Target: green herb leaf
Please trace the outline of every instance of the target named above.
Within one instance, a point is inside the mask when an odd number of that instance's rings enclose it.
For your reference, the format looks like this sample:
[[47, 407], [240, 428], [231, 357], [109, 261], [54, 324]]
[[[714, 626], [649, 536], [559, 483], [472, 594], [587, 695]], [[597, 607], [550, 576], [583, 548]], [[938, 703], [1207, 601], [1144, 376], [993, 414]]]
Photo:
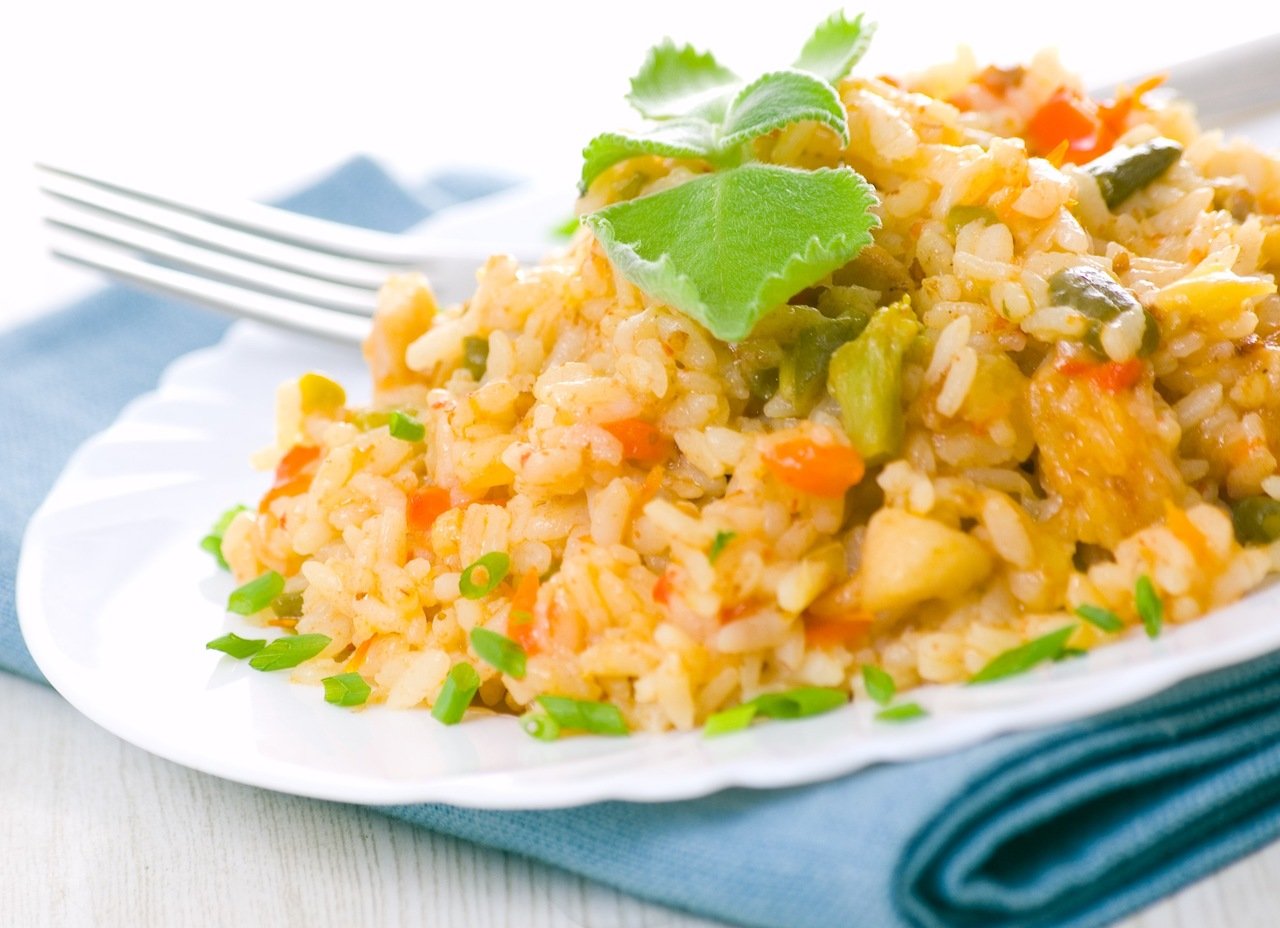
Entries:
[[567, 697], [550, 695], [539, 695], [537, 701], [551, 719], [564, 729], [585, 731], [597, 734], [612, 735], [625, 735], [629, 733], [629, 729], [619, 709], [611, 703], [575, 699]]
[[245, 639], [233, 633], [229, 633], [206, 643], [206, 649], [222, 652], [238, 660], [242, 660], [261, 651], [267, 643], [265, 639]]
[[1163, 626], [1164, 610], [1163, 603], [1152, 582], [1151, 578], [1146, 574], [1142, 574], [1137, 579], [1135, 586], [1135, 602], [1137, 610], [1148, 636], [1153, 639], [1159, 636]]
[[389, 431], [392, 437], [411, 443], [421, 441], [425, 436], [425, 426], [418, 420], [400, 411], [392, 411], [388, 420]]
[[488, 629], [477, 627], [470, 631], [470, 642], [477, 655], [483, 660], [503, 673], [515, 679], [523, 679], [526, 672], [527, 655], [525, 649], [518, 643], [506, 636]]
[[749, 702], [711, 715], [706, 720], [703, 731], [704, 737], [715, 737], [736, 732], [746, 729], [757, 715], [759, 710], [755, 704]]
[[212, 526], [209, 533], [200, 540], [200, 547], [212, 555], [222, 569], [228, 570], [229, 566], [222, 553], [221, 546], [226, 529], [240, 512], [248, 511], [244, 505], [235, 505], [222, 513]]
[[[510, 557], [504, 552], [488, 552], [464, 569], [459, 580], [459, 591], [466, 599], [479, 599], [494, 591], [506, 576], [510, 568]], [[476, 581], [475, 576], [477, 571], [482, 571], [483, 581]]]
[[583, 167], [579, 185], [582, 192], [587, 190], [596, 177], [615, 164], [630, 158], [643, 155], [654, 155], [674, 158], [711, 159], [717, 151], [715, 132], [711, 124], [699, 117], [661, 122], [645, 133], [621, 132], [605, 132], [592, 139], [583, 151]]
[[453, 725], [460, 721], [478, 690], [480, 682], [478, 674], [470, 664], [458, 663], [451, 668], [432, 708], [432, 716], [444, 724]]
[[896, 694], [896, 685], [892, 677], [881, 668], [873, 665], [863, 665], [862, 670], [863, 679], [868, 695], [877, 703], [886, 707], [893, 699]]
[[738, 82], [736, 74], [718, 63], [712, 54], [698, 51], [688, 45], [678, 46], [669, 38], [652, 48], [637, 75], [631, 79], [628, 100], [635, 109], [648, 118], [661, 119], [691, 115], [698, 115], [712, 119], [721, 118], [726, 101], [726, 89]]
[[523, 730], [532, 737], [544, 741], [553, 741], [558, 739], [561, 732], [560, 725], [546, 713], [531, 711], [522, 715], [519, 721]]
[[700, 177], [665, 191], [607, 207], [585, 218], [616, 268], [637, 286], [703, 324], [717, 337], [732, 342], [748, 336], [760, 318], [795, 294], [846, 263], [871, 240], [870, 230], [880, 222], [870, 210], [877, 201], [873, 188], [849, 168], [800, 171], [772, 165], [752, 164]]
[[233, 590], [228, 599], [227, 610], [242, 615], [251, 615], [268, 607], [271, 603], [283, 590], [285, 581], [282, 575], [275, 571], [269, 571]]
[[852, 20], [847, 19], [842, 10], [835, 13], [819, 26], [805, 44], [794, 64], [796, 68], [813, 73], [834, 84], [846, 76], [866, 52], [876, 28], [875, 23], [863, 23], [863, 14], [859, 14]]
[[848, 694], [841, 690], [823, 687], [800, 687], [785, 692], [762, 694], [749, 702], [756, 707], [759, 716], [775, 719], [790, 719], [803, 718], [828, 712], [848, 702]]
[[1099, 606], [1088, 604], [1082, 604], [1074, 610], [1075, 614], [1101, 630], [1110, 633], [1115, 633], [1123, 630], [1125, 626], [1122, 620], [1112, 611]]
[[707, 556], [710, 563], [714, 564], [719, 557], [731, 541], [736, 537], [737, 533], [732, 531], [717, 531], [708, 552]]
[[833, 130], [845, 145], [850, 141], [845, 108], [838, 95], [829, 83], [802, 71], [787, 70], [767, 73], [745, 87], [737, 94], [727, 110], [719, 138], [718, 149], [725, 152], [793, 123], [804, 121], [817, 122]]
[[1075, 631], [1077, 626], [1069, 625], [1033, 640], [1024, 645], [1007, 651], [995, 657], [969, 681], [970, 685], [991, 682], [1026, 672], [1042, 662], [1055, 660], [1063, 650], [1066, 642]]
[[876, 720], [886, 722], [894, 723], [914, 720], [926, 716], [927, 712], [917, 702], [909, 702], [886, 708], [879, 711], [875, 716]]
[[366, 702], [371, 692], [371, 687], [359, 673], [350, 672], [322, 678], [325, 702], [342, 707], [352, 707], [362, 705]]
[[322, 634], [306, 634], [294, 636], [290, 635], [273, 640], [250, 659], [250, 666], [258, 670], [266, 672], [292, 668], [320, 654], [331, 642], [331, 638]]

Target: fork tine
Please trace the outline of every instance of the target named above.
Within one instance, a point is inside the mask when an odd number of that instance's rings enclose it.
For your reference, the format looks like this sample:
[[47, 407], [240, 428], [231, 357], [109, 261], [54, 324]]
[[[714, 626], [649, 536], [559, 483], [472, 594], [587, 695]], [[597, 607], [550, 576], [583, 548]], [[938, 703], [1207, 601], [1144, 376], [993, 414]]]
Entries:
[[65, 203], [55, 201], [46, 212], [45, 221], [61, 230], [130, 249], [149, 259], [160, 259], [163, 263], [206, 276], [237, 283], [258, 291], [355, 314], [371, 315], [376, 305], [376, 296], [373, 291], [328, 282], [271, 267], [172, 239], [124, 221]]
[[370, 290], [378, 288], [392, 269], [386, 266], [346, 258], [265, 238], [259, 235], [216, 224], [186, 213], [113, 192], [78, 180], [41, 173], [39, 188], [53, 197], [104, 213], [112, 214], [153, 229], [211, 249], [322, 280]]
[[78, 237], [53, 235], [50, 244], [52, 252], [66, 260], [168, 295], [181, 297], [237, 315], [244, 316], [300, 331], [312, 333], [343, 342], [360, 342], [368, 333], [371, 325], [368, 318], [284, 299], [223, 282], [200, 277], [178, 270], [154, 264]]

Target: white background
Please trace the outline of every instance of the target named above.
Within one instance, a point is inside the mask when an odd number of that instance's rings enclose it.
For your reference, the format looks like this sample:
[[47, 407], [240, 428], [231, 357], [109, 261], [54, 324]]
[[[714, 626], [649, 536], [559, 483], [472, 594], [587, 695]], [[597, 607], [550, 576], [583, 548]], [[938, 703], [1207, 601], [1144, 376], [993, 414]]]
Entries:
[[[664, 34], [714, 48], [721, 60], [743, 73], [789, 62], [810, 28], [833, 8], [830, 0], [759, 4], [656, 0], [645, 4], [553, 3], [311, 2], [26, 2], [9, 0], [0, 17], [0, 326], [28, 316], [94, 281], [45, 260], [31, 161], [62, 159], [195, 190], [233, 195], [267, 195], [304, 180], [354, 152], [371, 152], [408, 180], [442, 166], [484, 167], [564, 182], [567, 203], [579, 148], [594, 133], [627, 120], [622, 94], [645, 49]], [[391, 824], [370, 813], [279, 797], [213, 780], [148, 757], [95, 729], [50, 694], [17, 680], [0, 679], [0, 729], [9, 741], [0, 759], [0, 924], [324, 924], [337, 914], [368, 924], [640, 926], [695, 924], [562, 875]], [[961, 39], [998, 63], [1013, 63], [1043, 44], [1056, 44], [1095, 86], [1280, 29], [1276, 7], [1228, 0], [1207, 4], [1023, 3], [867, 3], [882, 29], [863, 68], [873, 73], [909, 70], [948, 55]], [[1143, 917], [1143, 926], [1273, 924], [1280, 853], [1274, 849]]]

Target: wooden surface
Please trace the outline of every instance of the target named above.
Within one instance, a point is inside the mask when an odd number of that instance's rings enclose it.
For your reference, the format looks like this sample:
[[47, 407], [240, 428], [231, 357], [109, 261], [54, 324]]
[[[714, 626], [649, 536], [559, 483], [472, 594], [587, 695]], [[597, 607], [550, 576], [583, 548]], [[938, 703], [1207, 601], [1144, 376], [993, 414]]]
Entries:
[[[714, 923], [644, 903], [560, 871], [395, 822], [369, 810], [295, 798], [235, 784], [182, 768], [132, 747], [88, 721], [48, 689], [0, 673], [0, 731], [7, 736], [0, 767], [0, 925], [114, 928], [161, 926], [406, 926], [489, 928], [714, 928]], [[1123, 923], [1124, 928], [1260, 928], [1280, 924], [1280, 847], [1278, 843]]]

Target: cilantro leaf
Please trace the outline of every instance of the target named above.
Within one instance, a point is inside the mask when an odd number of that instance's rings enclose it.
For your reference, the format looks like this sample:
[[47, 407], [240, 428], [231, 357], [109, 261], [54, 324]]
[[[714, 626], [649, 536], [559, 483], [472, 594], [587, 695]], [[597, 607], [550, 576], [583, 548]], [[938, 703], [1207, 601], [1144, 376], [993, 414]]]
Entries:
[[731, 170], [706, 175], [658, 193], [608, 206], [584, 218], [615, 266], [635, 285], [706, 326], [717, 337], [732, 342], [748, 336], [758, 321], [778, 305], [846, 263], [871, 240], [870, 230], [880, 222], [870, 209], [878, 202], [873, 188], [851, 168], [804, 171], [771, 165], [747, 164]]
[[786, 70], [767, 73], [742, 89], [729, 105], [722, 127], [719, 148], [725, 151], [793, 123], [804, 121], [816, 121], [833, 130], [846, 145], [849, 140], [846, 111], [838, 95], [830, 84], [802, 71]]
[[863, 23], [863, 14], [858, 15], [852, 20], [847, 20], [842, 10], [835, 13], [819, 26], [805, 44], [794, 64], [795, 68], [810, 72], [833, 84], [844, 78], [867, 51], [876, 27], [874, 23]]
[[734, 73], [717, 62], [712, 54], [699, 52], [689, 45], [678, 46], [670, 38], [652, 48], [640, 70], [631, 80], [631, 88], [627, 98], [635, 109], [652, 120], [695, 115], [718, 121], [723, 114], [727, 94], [726, 89], [740, 81]]
[[618, 162], [640, 155], [655, 155], [677, 158], [710, 158], [717, 149], [714, 128], [706, 121], [697, 117], [661, 122], [648, 132], [605, 132], [593, 138], [583, 151], [583, 161], [580, 190], [585, 192], [595, 178]]

